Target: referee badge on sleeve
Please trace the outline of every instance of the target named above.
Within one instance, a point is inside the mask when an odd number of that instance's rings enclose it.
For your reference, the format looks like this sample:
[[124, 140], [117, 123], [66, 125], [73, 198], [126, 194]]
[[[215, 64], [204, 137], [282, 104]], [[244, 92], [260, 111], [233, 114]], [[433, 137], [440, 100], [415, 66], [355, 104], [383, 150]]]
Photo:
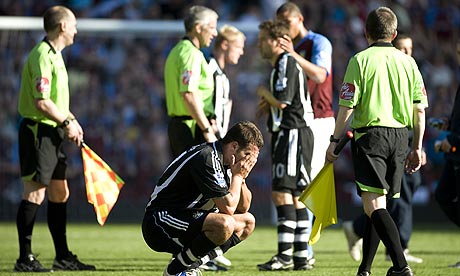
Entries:
[[38, 77], [35, 84], [36, 86], [36, 90], [41, 93], [45, 93], [50, 91], [50, 82], [48, 78], [44, 77]]
[[345, 100], [349, 100], [353, 99], [355, 92], [355, 87], [353, 84], [349, 83], [343, 83], [339, 94], [340, 95], [340, 99]]

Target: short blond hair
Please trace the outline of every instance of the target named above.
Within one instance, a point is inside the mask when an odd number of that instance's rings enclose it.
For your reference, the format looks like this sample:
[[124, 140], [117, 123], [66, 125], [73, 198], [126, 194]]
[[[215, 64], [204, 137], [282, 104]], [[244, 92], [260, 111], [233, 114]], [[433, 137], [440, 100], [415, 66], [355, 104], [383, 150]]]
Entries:
[[215, 40], [214, 44], [214, 48], [219, 47], [222, 43], [224, 41], [232, 42], [237, 40], [240, 36], [244, 41], [246, 37], [243, 32], [240, 31], [240, 30], [233, 26], [229, 25], [225, 25], [220, 28], [218, 35]]

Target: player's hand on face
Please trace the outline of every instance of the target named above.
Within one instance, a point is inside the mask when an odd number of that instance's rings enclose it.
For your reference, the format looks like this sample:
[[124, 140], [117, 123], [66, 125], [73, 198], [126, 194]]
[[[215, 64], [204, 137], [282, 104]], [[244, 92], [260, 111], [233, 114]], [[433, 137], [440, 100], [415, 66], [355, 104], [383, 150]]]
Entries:
[[232, 175], [240, 175], [244, 180], [248, 176], [254, 166], [257, 162], [257, 160], [259, 152], [253, 151], [251, 153], [244, 156], [237, 160], [238, 157], [234, 155], [232, 157], [232, 162], [231, 169]]
[[282, 49], [290, 53], [292, 53], [294, 50], [293, 44], [291, 38], [287, 35], [285, 35], [281, 38], [279, 38], [279, 42], [281, 46]]

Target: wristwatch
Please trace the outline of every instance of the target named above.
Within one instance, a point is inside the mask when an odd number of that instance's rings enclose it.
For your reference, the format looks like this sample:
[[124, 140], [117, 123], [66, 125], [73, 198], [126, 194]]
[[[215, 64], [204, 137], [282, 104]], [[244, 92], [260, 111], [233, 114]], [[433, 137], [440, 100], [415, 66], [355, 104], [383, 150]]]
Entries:
[[210, 126], [206, 127], [208, 128], [203, 129], [203, 133], [210, 133], [212, 129], [212, 127]]
[[69, 119], [65, 119], [59, 126], [59, 127], [63, 128], [67, 127], [70, 123]]
[[332, 135], [331, 135], [329, 140], [330, 140], [331, 143], [337, 143], [341, 140], [336, 138]]

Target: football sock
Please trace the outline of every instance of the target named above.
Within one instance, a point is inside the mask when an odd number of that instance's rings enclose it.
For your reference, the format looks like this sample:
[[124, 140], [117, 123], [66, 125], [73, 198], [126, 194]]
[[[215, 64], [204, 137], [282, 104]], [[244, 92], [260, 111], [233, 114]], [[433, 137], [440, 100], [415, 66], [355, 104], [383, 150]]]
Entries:
[[366, 221], [368, 218], [368, 216], [367, 215], [363, 213], [363, 214], [359, 216], [353, 220], [353, 228], [354, 232], [358, 237], [363, 238], [365, 229], [364, 231]]
[[208, 253], [208, 254], [197, 261], [192, 265], [192, 269], [198, 267], [204, 263], [206, 263], [210, 260], [212, 260], [219, 256], [223, 255], [226, 252], [232, 247], [236, 246], [236, 245], [242, 241], [240, 239], [234, 232], [231, 237], [223, 244], [221, 246], [217, 247], [209, 252]]
[[363, 256], [358, 272], [366, 271], [370, 273], [371, 269], [372, 263], [376, 254], [380, 240], [380, 239], [374, 227], [370, 218], [366, 214], [363, 218], [364, 229], [363, 236]]
[[[230, 248], [235, 246], [241, 242], [240, 238], [234, 233], [230, 236], [230, 237], [225, 243], [220, 246], [221, 251], [222, 249], [222, 253], [223, 253], [227, 252]], [[220, 255], [222, 255], [221, 253]]]
[[393, 263], [393, 267], [398, 271], [404, 268], [407, 264], [400, 241], [399, 233], [397, 227], [394, 222], [389, 213], [386, 209], [377, 209], [372, 213], [371, 218], [373, 224], [377, 233], [382, 241], [386, 247], [391, 258]]
[[57, 259], [62, 259], [67, 257], [69, 253], [66, 236], [67, 203], [57, 203], [48, 201], [48, 210], [47, 217], [48, 225], [53, 241], [55, 249]]
[[282, 205], [277, 207], [278, 221], [277, 231], [278, 233], [278, 256], [284, 261], [289, 261], [292, 259], [293, 251], [293, 246], [296, 224], [296, 211], [294, 205], [290, 204], [291, 205]]
[[178, 254], [175, 257], [168, 266], [167, 271], [170, 274], [174, 275], [183, 271], [190, 267], [193, 264], [206, 255], [212, 250], [217, 247], [211, 240], [210, 241], [202, 231], [191, 243], [188, 247], [184, 247], [182, 251]]
[[293, 256], [294, 263], [306, 264], [308, 253], [307, 249], [308, 243], [308, 214], [306, 208], [302, 208], [300, 209], [296, 209], [297, 220], [296, 225], [294, 239], [294, 247], [293, 245], [294, 251]]
[[40, 206], [40, 205], [30, 202], [26, 200], [22, 200], [19, 206], [16, 220], [18, 236], [19, 244], [19, 250], [20, 252], [19, 259], [26, 259], [28, 255], [32, 254], [31, 244], [32, 238], [32, 234], [37, 212]]

